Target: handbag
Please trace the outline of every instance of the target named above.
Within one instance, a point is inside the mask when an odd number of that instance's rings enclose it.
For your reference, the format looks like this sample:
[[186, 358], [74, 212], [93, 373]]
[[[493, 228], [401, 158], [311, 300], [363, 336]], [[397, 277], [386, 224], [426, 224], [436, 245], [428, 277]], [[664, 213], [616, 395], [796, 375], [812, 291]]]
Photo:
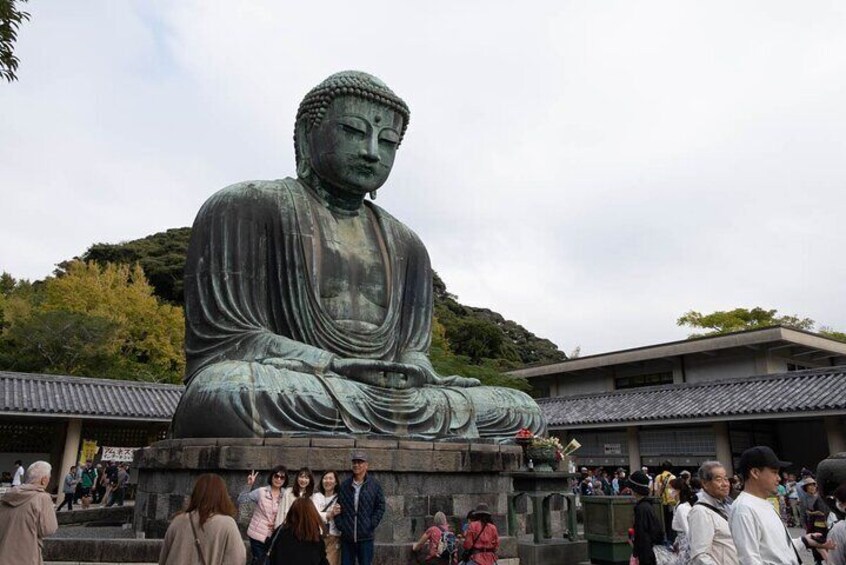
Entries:
[[656, 560], [656, 565], [675, 565], [679, 560], [679, 556], [671, 549], [663, 545], [657, 545], [652, 547]]
[[200, 558], [202, 565], [207, 565], [207, 562], [205, 558], [197, 532], [197, 531], [190, 513], [188, 513], [188, 519], [191, 526], [196, 548]]

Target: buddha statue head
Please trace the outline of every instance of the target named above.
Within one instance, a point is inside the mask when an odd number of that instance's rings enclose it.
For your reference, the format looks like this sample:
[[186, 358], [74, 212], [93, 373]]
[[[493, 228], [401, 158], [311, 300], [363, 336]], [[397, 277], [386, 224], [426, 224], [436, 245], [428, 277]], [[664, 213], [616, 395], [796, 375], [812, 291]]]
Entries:
[[307, 94], [298, 109], [294, 136], [298, 178], [325, 197], [330, 203], [346, 209], [357, 209], [367, 193], [374, 193], [388, 178], [395, 156], [409, 122], [409, 111], [406, 103], [377, 78], [359, 71], [345, 71], [331, 75]]

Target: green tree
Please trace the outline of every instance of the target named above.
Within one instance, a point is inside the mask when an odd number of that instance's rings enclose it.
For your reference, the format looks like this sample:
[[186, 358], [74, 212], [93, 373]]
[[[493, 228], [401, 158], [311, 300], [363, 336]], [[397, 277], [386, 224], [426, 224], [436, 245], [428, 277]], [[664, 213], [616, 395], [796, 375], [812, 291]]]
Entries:
[[[14, 54], [14, 46], [17, 39], [17, 34], [21, 23], [30, 19], [30, 14], [20, 9], [16, 0], [0, 0], [0, 77], [10, 82], [17, 80], [16, 72], [19, 65], [19, 60]], [[22, 5], [28, 0], [19, 0]]]
[[818, 333], [832, 339], [839, 341], [846, 342], [846, 332], [838, 331], [826, 326], [819, 327]]
[[30, 315], [33, 304], [37, 301], [36, 294], [36, 286], [25, 279], [17, 280], [7, 272], [3, 272], [0, 276], [0, 334], [17, 319], [25, 318]]
[[[703, 333], [694, 333], [689, 335], [690, 339], [706, 336], [723, 334], [780, 325], [801, 330], [810, 331], [814, 330], [816, 323], [813, 319], [796, 315], [779, 315], [776, 309], [764, 309], [760, 307], [755, 307], [751, 309], [741, 308], [725, 311], [716, 311], [709, 314], [704, 314], [691, 310], [677, 320], [677, 325], [709, 330]], [[824, 326], [817, 331], [821, 334], [836, 340], [846, 341], [846, 334]]]
[[498, 327], [486, 321], [475, 318], [468, 318], [457, 321], [447, 332], [446, 337], [457, 353], [467, 355], [473, 364], [478, 364], [485, 358], [497, 358], [503, 356], [503, 346], [505, 342], [505, 336]]
[[115, 360], [108, 344], [117, 325], [103, 318], [77, 313], [58, 310], [54, 311], [39, 311], [12, 326], [4, 338], [3, 346], [0, 350], [0, 363], [7, 369], [26, 372], [48, 372], [61, 374], [101, 376], [108, 373]]
[[20, 307], [3, 332], [0, 363], [8, 369], [139, 380], [180, 382], [184, 368], [184, 322], [181, 308], [163, 302], [155, 296], [140, 266], [87, 263], [73, 260], [65, 265], [61, 276], [48, 278], [37, 292], [30, 294], [29, 309]]
[[457, 375], [479, 379], [483, 385], [507, 387], [529, 392], [531, 387], [525, 378], [515, 377], [503, 374], [495, 361], [485, 360], [481, 364], [471, 364], [469, 357], [455, 354], [451, 349], [445, 335], [445, 330], [436, 317], [433, 322], [432, 342], [429, 353], [430, 360], [438, 374], [446, 376]]
[[[142, 267], [157, 296], [170, 303], [184, 305], [183, 288], [183, 276], [191, 228], [184, 227], [171, 229], [140, 239], [118, 244], [97, 243], [91, 246], [82, 256], [82, 260], [95, 262], [102, 266], [112, 263], [133, 265], [137, 263]], [[64, 262], [60, 267], [64, 267]]]

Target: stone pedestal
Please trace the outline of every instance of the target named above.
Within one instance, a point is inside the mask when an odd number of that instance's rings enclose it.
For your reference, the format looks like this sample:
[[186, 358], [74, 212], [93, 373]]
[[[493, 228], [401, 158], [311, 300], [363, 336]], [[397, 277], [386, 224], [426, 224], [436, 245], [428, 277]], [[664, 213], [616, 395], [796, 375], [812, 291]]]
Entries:
[[[148, 538], [162, 538], [174, 514], [183, 509], [197, 476], [212, 471], [223, 477], [233, 497], [246, 488], [246, 476], [252, 470], [260, 471], [257, 485], [266, 484], [267, 472], [273, 465], [286, 465], [291, 481], [297, 469], [307, 466], [319, 477], [324, 470], [337, 470], [343, 479], [349, 476], [350, 456], [355, 449], [367, 452], [370, 475], [380, 482], [386, 497], [387, 512], [376, 532], [376, 565], [412, 562], [411, 546], [432, 523], [433, 515], [440, 510], [445, 513], [453, 527], [458, 528], [468, 512], [481, 502], [488, 504], [503, 541], [499, 554], [501, 562], [517, 557], [516, 539], [507, 536], [508, 497], [513, 491], [511, 473], [520, 469], [521, 447], [479, 442], [428, 442], [364, 438], [288, 437], [288, 438], [164, 440], [137, 452], [135, 464], [139, 471], [134, 520], [135, 532]], [[249, 521], [251, 509], [244, 506], [239, 521], [244, 528]]]
[[[588, 551], [591, 563], [601, 565], [623, 565], [628, 564], [631, 553], [629, 542], [628, 530], [633, 526], [635, 498], [627, 496], [586, 496], [581, 498], [584, 512], [584, 536], [588, 543]], [[656, 515], [663, 526], [663, 514], [659, 500], [655, 498], [649, 498], [655, 509]]]
[[509, 534], [518, 538], [518, 549], [521, 565], [540, 565], [546, 563], [579, 563], [587, 556], [587, 544], [578, 541], [575, 499], [568, 482], [575, 476], [569, 473], [536, 471], [530, 472], [520, 472], [512, 473], [514, 492], [509, 498]]

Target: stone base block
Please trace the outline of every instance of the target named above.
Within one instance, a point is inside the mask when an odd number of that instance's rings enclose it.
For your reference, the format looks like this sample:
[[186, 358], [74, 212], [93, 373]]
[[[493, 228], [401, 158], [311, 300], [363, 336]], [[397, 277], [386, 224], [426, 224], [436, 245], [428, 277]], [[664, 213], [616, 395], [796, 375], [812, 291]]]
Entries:
[[[246, 476], [252, 470], [259, 471], [258, 485], [266, 485], [268, 469], [276, 465], [286, 465], [292, 482], [297, 469], [309, 466], [318, 481], [323, 471], [338, 470], [342, 480], [349, 474], [351, 452], [361, 450], [367, 453], [370, 474], [381, 483], [386, 498], [387, 512], [376, 532], [376, 565], [413, 562], [410, 547], [432, 523], [434, 513], [443, 511], [457, 532], [468, 512], [481, 502], [487, 502], [501, 536], [507, 533], [507, 499], [512, 490], [512, 478], [507, 474], [520, 468], [522, 451], [519, 447], [480, 442], [425, 442], [383, 438], [364, 438], [290, 437], [269, 439], [165, 440], [138, 452], [134, 464], [139, 470], [134, 519], [135, 531], [149, 538], [162, 538], [173, 515], [184, 508], [196, 478], [203, 473], [214, 472], [223, 477], [233, 498], [246, 488]], [[504, 537], [500, 552], [501, 559], [517, 558], [516, 539]], [[238, 522], [245, 532], [252, 513], [251, 505], [242, 505]]]
[[108, 523], [116, 525], [126, 524], [132, 522], [133, 512], [133, 506], [128, 505], [124, 506], [100, 507], [84, 510], [65, 511], [57, 513], [57, 521], [60, 526], [69, 525], [76, 525], [98, 523]]
[[43, 557], [45, 561], [63, 562], [102, 563], [157, 563], [161, 550], [162, 540], [108, 539], [74, 539], [48, 538], [44, 540]]
[[573, 542], [560, 540], [540, 544], [519, 542], [518, 547], [519, 560], [520, 565], [543, 565], [557, 563], [575, 564], [584, 562], [588, 560], [588, 545], [586, 541], [577, 541]]

